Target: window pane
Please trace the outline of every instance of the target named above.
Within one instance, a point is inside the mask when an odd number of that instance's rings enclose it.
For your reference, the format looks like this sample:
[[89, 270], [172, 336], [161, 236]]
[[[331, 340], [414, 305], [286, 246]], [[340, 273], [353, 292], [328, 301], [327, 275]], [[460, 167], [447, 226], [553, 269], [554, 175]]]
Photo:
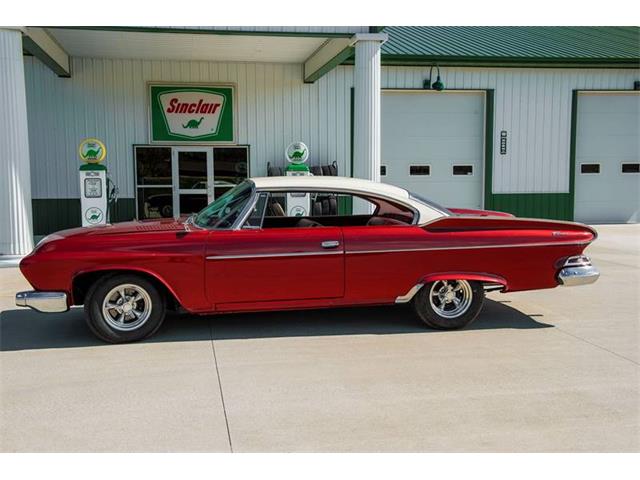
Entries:
[[623, 163], [622, 166], [622, 173], [640, 173], [640, 163]]
[[472, 175], [473, 173], [473, 166], [469, 165], [454, 165], [453, 168], [453, 175]]
[[381, 165], [380, 168], [380, 175], [382, 176], [386, 176], [387, 172], [387, 166], [385, 165]]
[[581, 164], [581, 173], [584, 174], [599, 174], [600, 172], [600, 164]]
[[138, 215], [138, 219], [169, 218], [173, 216], [173, 201], [171, 188], [137, 188]]
[[207, 152], [201, 151], [182, 151], [178, 153], [178, 165], [179, 183], [181, 189], [207, 189]]
[[214, 168], [215, 188], [223, 193], [225, 188], [230, 188], [242, 182], [247, 178], [248, 168], [248, 149], [245, 147], [214, 147]]
[[259, 196], [258, 200], [255, 205], [252, 212], [249, 216], [244, 226], [246, 228], [261, 228], [267, 202], [268, 194], [264, 193]]
[[171, 160], [171, 148], [163, 147], [135, 147], [137, 181], [138, 185], [172, 185]]
[[410, 168], [410, 175], [430, 175], [430, 166], [428, 165], [411, 165]]
[[207, 194], [180, 194], [180, 211], [181, 215], [189, 215], [200, 211], [207, 206]]
[[196, 225], [203, 227], [228, 228], [226, 224], [232, 224], [232, 217], [241, 211], [250, 197], [252, 192], [252, 185], [249, 181], [239, 185], [220, 197], [210, 204], [198, 214], [194, 221]]

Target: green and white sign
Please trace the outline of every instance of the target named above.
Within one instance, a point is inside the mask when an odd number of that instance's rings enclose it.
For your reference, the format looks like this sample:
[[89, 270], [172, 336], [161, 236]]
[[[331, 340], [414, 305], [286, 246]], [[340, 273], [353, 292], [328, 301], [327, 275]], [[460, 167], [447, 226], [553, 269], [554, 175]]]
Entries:
[[150, 102], [150, 142], [174, 142], [231, 143], [235, 142], [234, 125], [234, 85], [168, 85], [150, 84], [149, 88]]

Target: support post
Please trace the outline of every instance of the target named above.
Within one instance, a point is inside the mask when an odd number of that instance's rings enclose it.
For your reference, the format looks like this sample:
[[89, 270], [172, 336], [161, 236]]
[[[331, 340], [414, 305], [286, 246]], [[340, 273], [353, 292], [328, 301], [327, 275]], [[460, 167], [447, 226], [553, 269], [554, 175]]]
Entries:
[[33, 247], [31, 193], [26, 94], [22, 41], [22, 32], [17, 29], [0, 28], [0, 106], [0, 180], [0, 255], [9, 255], [16, 256], [28, 254]]
[[355, 92], [354, 109], [354, 177], [376, 181], [380, 180], [381, 123], [380, 119], [381, 113], [380, 84], [381, 80], [380, 49], [382, 44], [387, 38], [387, 34], [359, 34], [354, 37], [355, 49], [355, 75], [354, 88]]

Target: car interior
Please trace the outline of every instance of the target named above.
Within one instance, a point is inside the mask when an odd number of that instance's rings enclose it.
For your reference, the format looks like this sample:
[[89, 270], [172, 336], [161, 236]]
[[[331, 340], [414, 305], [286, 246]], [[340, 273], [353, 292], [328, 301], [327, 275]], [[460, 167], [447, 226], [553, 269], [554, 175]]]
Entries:
[[[395, 204], [382, 199], [374, 198], [365, 198], [342, 194], [318, 192], [307, 192], [310, 197], [310, 215], [304, 216], [287, 216], [286, 211], [286, 193], [271, 193], [267, 200], [264, 216], [262, 222], [262, 228], [309, 228], [327, 226], [369, 226], [408, 225], [412, 223], [415, 213], [407, 207]], [[372, 211], [372, 213], [364, 214], [341, 213], [340, 204], [346, 203], [351, 206], [356, 198], [363, 202], [366, 210]]]

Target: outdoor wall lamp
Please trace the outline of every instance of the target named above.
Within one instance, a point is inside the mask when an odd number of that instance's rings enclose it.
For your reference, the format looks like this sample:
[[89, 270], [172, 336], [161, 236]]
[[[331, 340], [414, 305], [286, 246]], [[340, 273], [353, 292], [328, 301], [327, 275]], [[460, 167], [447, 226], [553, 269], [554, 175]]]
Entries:
[[[431, 65], [429, 78], [425, 80], [423, 85], [424, 89], [432, 89], [438, 91], [444, 90], [445, 86], [443, 82], [441, 81], [440, 72], [439, 66], [435, 65], [435, 66]], [[433, 78], [433, 70], [435, 67], [437, 70], [437, 77], [435, 82], [431, 83], [431, 81]]]

